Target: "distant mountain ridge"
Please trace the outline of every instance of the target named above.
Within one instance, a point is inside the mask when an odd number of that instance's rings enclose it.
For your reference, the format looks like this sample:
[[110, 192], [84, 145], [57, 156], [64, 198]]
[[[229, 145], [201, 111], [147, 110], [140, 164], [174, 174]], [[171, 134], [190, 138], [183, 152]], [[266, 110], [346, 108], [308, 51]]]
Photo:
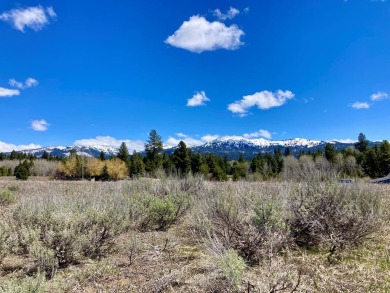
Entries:
[[[267, 153], [273, 153], [277, 148], [283, 153], [288, 147], [292, 155], [297, 155], [302, 151], [306, 152], [310, 151], [313, 152], [319, 150], [324, 150], [327, 143], [327, 141], [311, 140], [310, 139], [298, 138], [283, 140], [267, 140], [262, 138], [250, 139], [238, 136], [225, 136], [203, 145], [191, 148], [194, 152], [199, 151], [205, 153], [209, 152], [214, 154], [236, 159], [242, 154], [248, 159], [260, 153], [266, 154]], [[332, 144], [336, 150], [341, 150], [353, 146], [357, 142], [351, 141], [346, 142], [342, 141], [333, 140], [328, 142]]]
[[[355, 141], [345, 141], [337, 140], [327, 141], [313, 140], [301, 138], [297, 138], [284, 140], [269, 140], [261, 138], [250, 139], [239, 136], [224, 136], [199, 146], [188, 146], [194, 152], [199, 152], [203, 154], [210, 153], [217, 155], [226, 156], [230, 159], [237, 159], [242, 153], [247, 160], [260, 153], [273, 153], [276, 148], [283, 152], [289, 147], [291, 154], [296, 155], [303, 151], [305, 152], [312, 151], [323, 150], [328, 142], [333, 144], [336, 150], [342, 150], [348, 147], [354, 146]], [[71, 150], [75, 150], [79, 155], [84, 155], [97, 158], [102, 151], [109, 157], [117, 155], [118, 148], [108, 146], [95, 145], [91, 146], [53, 146], [21, 151], [23, 152], [33, 154], [41, 157], [45, 151], [54, 156], [67, 157]], [[168, 153], [172, 153], [176, 147], [168, 147], [164, 149]], [[370, 142], [370, 145], [374, 145], [376, 142]]]
[[114, 156], [118, 153], [118, 148], [107, 146], [94, 145], [94, 146], [52, 146], [20, 151], [22, 152], [32, 154], [41, 157], [45, 151], [49, 154], [60, 157], [64, 157], [69, 156], [70, 152], [74, 150], [80, 155], [84, 155], [90, 157], [98, 157], [102, 151], [104, 152], [107, 157]]

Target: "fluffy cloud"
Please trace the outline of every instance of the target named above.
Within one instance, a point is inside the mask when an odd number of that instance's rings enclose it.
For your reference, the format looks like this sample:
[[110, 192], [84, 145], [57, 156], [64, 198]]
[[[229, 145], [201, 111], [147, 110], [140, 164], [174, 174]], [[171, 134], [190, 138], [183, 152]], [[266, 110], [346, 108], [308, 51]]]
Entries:
[[220, 136], [216, 135], [207, 135], [203, 136], [199, 139], [194, 138], [182, 133], [177, 133], [174, 138], [171, 135], [165, 143], [165, 147], [169, 147], [168, 148], [177, 146], [181, 140], [182, 141], [186, 143], [187, 147], [190, 147], [199, 146], [216, 139]]
[[254, 138], [263, 137], [269, 139], [273, 138], [272, 137], [271, 133], [269, 131], [260, 129], [261, 130], [254, 132], [250, 133], [246, 133], [242, 136], [249, 139], [250, 138]]
[[9, 82], [10, 85], [17, 88], [22, 89], [24, 89], [34, 87], [38, 85], [38, 81], [36, 79], [29, 77], [31, 78], [27, 78], [25, 82], [20, 82], [14, 79], [10, 79]]
[[333, 141], [343, 143], [356, 143], [357, 141], [358, 140], [348, 139], [332, 139], [331, 142]]
[[264, 91], [258, 92], [252, 95], [244, 96], [242, 100], [240, 100], [228, 105], [228, 110], [235, 114], [242, 116], [248, 115], [248, 111], [251, 107], [256, 106], [260, 109], [266, 110], [274, 107], [278, 107], [283, 105], [290, 99], [292, 99], [295, 95], [290, 91], [285, 91], [279, 90], [274, 93], [268, 91]]
[[9, 97], [16, 96], [20, 95], [20, 91], [19, 90], [9, 89], [1, 87], [0, 88], [0, 97]]
[[210, 142], [217, 139], [218, 137], [219, 139], [219, 135], [204, 135], [206, 136], [202, 136], [201, 140], [206, 143], [209, 142]]
[[196, 92], [193, 97], [187, 100], [187, 106], [192, 107], [199, 106], [203, 106], [206, 104], [204, 103], [211, 100], [206, 96], [206, 95], [204, 91], [200, 91], [202, 92]]
[[209, 22], [204, 17], [197, 15], [191, 17], [188, 21], [184, 21], [178, 30], [172, 35], [167, 38], [164, 42], [170, 45], [193, 52], [200, 53], [206, 51], [213, 51], [219, 49], [233, 50], [237, 49], [243, 44], [240, 39], [244, 32], [235, 25], [232, 25], [228, 27], [219, 21]]
[[356, 103], [352, 104], [352, 108], [357, 109], [369, 109], [370, 107], [370, 105], [368, 103], [364, 102], [354, 102]]
[[215, 15], [218, 19], [223, 20], [232, 19], [239, 14], [240, 14], [240, 11], [238, 9], [231, 7], [230, 8], [226, 13], [222, 13], [219, 9], [214, 10], [214, 17]]
[[31, 128], [35, 131], [45, 131], [47, 130], [49, 125], [46, 121], [42, 119], [43, 120], [36, 120], [32, 121], [31, 126]]
[[9, 23], [16, 29], [24, 33], [26, 27], [30, 28], [35, 31], [41, 30], [44, 26], [50, 23], [50, 20], [56, 17], [56, 14], [52, 7], [43, 8], [42, 6], [38, 6], [34, 7], [30, 7], [23, 9], [14, 9], [4, 13], [0, 14], [0, 19]]
[[385, 92], [379, 91], [379, 92], [372, 94], [370, 97], [372, 101], [378, 101], [383, 100], [388, 98], [390, 96]]
[[144, 149], [144, 142], [140, 140], [132, 140], [124, 139], [122, 140], [114, 138], [110, 136], [98, 136], [96, 137], [97, 138], [76, 140], [73, 144], [73, 145], [78, 146], [82, 146], [87, 147], [96, 145], [112, 147], [119, 148], [123, 141], [125, 143], [129, 150], [129, 152], [137, 151], [143, 151]]
[[18, 145], [10, 144], [0, 141], [0, 152], [10, 152], [14, 150], [17, 151], [32, 149], [42, 148], [40, 147], [42, 146], [34, 144], [24, 145]]

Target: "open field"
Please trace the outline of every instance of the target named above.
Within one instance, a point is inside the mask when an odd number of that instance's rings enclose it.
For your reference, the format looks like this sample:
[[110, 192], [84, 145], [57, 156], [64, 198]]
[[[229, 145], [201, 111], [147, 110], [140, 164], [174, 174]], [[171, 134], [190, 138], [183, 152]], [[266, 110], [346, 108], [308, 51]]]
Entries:
[[390, 292], [390, 227], [389, 223], [390, 187], [385, 185], [359, 184], [344, 185], [330, 182], [208, 182], [192, 177], [184, 180], [172, 179], [142, 179], [131, 181], [108, 182], [28, 180], [24, 182], [3, 178], [0, 183], [0, 292]]

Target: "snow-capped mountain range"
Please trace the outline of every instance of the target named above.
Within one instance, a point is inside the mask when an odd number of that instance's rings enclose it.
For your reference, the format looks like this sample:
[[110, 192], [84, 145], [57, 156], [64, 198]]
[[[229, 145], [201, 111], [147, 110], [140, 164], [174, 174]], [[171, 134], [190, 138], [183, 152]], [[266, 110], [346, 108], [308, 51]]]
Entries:
[[84, 155], [90, 157], [98, 157], [102, 151], [104, 152], [107, 157], [115, 156], [118, 152], [118, 148], [107, 146], [94, 145], [92, 146], [54, 146], [44, 147], [35, 149], [25, 150], [21, 152], [37, 155], [35, 156], [41, 157], [45, 151], [49, 154], [55, 156], [64, 157], [68, 156], [72, 150], [76, 151], [78, 155]]
[[[289, 147], [291, 154], [297, 155], [302, 151], [308, 152], [309, 151], [315, 151], [319, 149], [324, 149], [328, 142], [326, 141], [313, 140], [301, 138], [297, 138], [284, 140], [269, 140], [261, 138], [250, 139], [238, 136], [225, 136], [203, 145], [191, 148], [194, 151], [199, 151], [202, 153], [208, 152], [231, 158], [238, 158], [242, 153], [246, 158], [250, 158], [259, 153], [272, 153], [276, 148], [283, 152]], [[355, 141], [343, 141], [334, 140], [329, 141], [336, 149], [341, 150], [354, 145]]]
[[[270, 140], [259, 138], [250, 139], [239, 136], [224, 136], [198, 146], [188, 146], [193, 152], [210, 153], [217, 155], [226, 156], [231, 159], [237, 159], [242, 153], [246, 158], [250, 158], [259, 153], [271, 153], [276, 149], [280, 149], [283, 153], [287, 147], [291, 153], [296, 155], [303, 151], [315, 151], [319, 149], [324, 149], [327, 142], [323, 141], [298, 138], [283, 140]], [[108, 146], [93, 145], [91, 146], [66, 146], [46, 147], [24, 151], [22, 152], [34, 154], [40, 157], [45, 151], [50, 154], [63, 157], [68, 156], [71, 150], [75, 150], [80, 155], [84, 155], [92, 157], [97, 157], [103, 151], [107, 157], [116, 156], [118, 149], [114, 147]], [[333, 140], [329, 141], [336, 149], [340, 150], [354, 145], [354, 141]], [[167, 147], [164, 149], [168, 153], [172, 153], [175, 148]]]

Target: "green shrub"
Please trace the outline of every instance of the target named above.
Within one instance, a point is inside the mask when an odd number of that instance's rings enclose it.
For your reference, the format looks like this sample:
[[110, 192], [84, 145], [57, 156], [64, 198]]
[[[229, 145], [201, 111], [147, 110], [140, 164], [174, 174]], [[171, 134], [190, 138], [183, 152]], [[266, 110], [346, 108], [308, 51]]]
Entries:
[[154, 230], [163, 231], [167, 230], [170, 226], [183, 216], [186, 211], [190, 208], [192, 202], [191, 197], [187, 194], [182, 192], [178, 192], [161, 197], [157, 196], [149, 195], [144, 198], [141, 203], [142, 207], [143, 215], [139, 225], [140, 229], [144, 231], [149, 230]]
[[235, 250], [228, 250], [217, 262], [217, 266], [233, 288], [237, 291], [239, 291], [243, 277], [246, 267], [245, 262], [237, 253]]
[[0, 282], [0, 292], [5, 293], [38, 293], [45, 292], [45, 278], [43, 274], [38, 274], [38, 276], [34, 277], [29, 277], [22, 279], [13, 279], [5, 281]]
[[6, 206], [12, 204], [16, 201], [16, 199], [14, 195], [9, 189], [6, 188], [1, 191], [0, 192], [0, 206]]
[[22, 165], [17, 165], [19, 166], [15, 167], [14, 174], [18, 180], [27, 180], [29, 176], [29, 170], [26, 166]]

